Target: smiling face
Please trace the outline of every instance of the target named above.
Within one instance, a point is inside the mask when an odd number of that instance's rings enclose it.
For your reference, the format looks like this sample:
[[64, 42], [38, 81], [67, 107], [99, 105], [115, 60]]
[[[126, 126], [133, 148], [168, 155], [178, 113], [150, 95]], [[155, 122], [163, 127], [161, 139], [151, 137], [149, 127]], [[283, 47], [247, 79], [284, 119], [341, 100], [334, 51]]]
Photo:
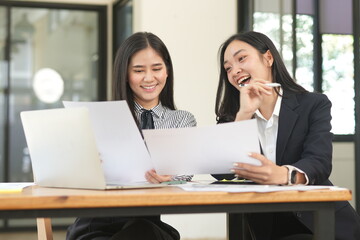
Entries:
[[128, 75], [129, 83], [130, 87], [134, 94], [135, 101], [145, 108], [150, 109], [156, 106], [159, 102], [159, 96], [164, 87], [166, 83], [167, 75], [168, 77], [166, 66], [161, 56], [155, 51], [150, 47], [139, 51], [132, 56], [128, 68]]
[[259, 51], [250, 45], [242, 41], [234, 40], [227, 47], [224, 53], [224, 62], [223, 66], [227, 74], [228, 80], [234, 87], [239, 88], [239, 84], [248, 84], [253, 83], [260, 79], [272, 82], [271, 66], [273, 62], [273, 58], [269, 50], [263, 54], [259, 53]]

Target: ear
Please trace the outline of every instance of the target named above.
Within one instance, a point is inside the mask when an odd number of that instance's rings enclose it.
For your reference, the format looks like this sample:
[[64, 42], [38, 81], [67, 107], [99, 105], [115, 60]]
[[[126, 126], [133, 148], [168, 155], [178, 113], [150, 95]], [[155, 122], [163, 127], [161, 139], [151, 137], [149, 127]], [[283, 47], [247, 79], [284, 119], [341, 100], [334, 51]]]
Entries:
[[271, 54], [270, 50], [267, 50], [263, 55], [268, 65], [268, 67], [271, 67], [274, 61], [274, 59], [272, 53]]

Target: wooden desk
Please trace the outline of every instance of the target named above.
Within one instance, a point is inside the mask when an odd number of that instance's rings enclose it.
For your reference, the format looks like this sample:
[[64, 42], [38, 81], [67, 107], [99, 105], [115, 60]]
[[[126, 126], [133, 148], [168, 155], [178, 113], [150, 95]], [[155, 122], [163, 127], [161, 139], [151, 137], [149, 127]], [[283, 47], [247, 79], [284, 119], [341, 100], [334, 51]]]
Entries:
[[[334, 201], [351, 200], [351, 192], [347, 190], [316, 190], [303, 192], [293, 191], [265, 193], [237, 193], [215, 192], [188, 192], [176, 187], [170, 187], [151, 189], [125, 190], [86, 190], [46, 188], [32, 186], [25, 189], [21, 193], [9, 194], [0, 194], [0, 218], [26, 218], [49, 217], [69, 217], [138, 216], [162, 214], [205, 213], [228, 213], [229, 219], [235, 219], [243, 213], [256, 212], [308, 211], [315, 212], [314, 218], [315, 228], [315, 239], [322, 240], [329, 240], [334, 239]], [[229, 221], [229, 239], [241, 239], [241, 227]]]

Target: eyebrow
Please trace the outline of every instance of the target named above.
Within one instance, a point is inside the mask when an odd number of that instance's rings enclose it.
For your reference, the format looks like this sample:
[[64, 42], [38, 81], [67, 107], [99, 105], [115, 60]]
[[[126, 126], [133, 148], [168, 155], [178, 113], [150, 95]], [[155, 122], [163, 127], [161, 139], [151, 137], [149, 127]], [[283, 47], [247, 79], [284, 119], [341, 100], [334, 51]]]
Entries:
[[[155, 63], [151, 65], [152, 67], [163, 66], [163, 63]], [[146, 66], [143, 65], [133, 65], [132, 68], [142, 68]]]
[[[244, 49], [240, 49], [234, 53], [233, 56], [234, 57], [238, 54], [243, 51], [247, 51]], [[229, 61], [225, 60], [227, 61], [224, 61], [223, 65], [224, 65]]]

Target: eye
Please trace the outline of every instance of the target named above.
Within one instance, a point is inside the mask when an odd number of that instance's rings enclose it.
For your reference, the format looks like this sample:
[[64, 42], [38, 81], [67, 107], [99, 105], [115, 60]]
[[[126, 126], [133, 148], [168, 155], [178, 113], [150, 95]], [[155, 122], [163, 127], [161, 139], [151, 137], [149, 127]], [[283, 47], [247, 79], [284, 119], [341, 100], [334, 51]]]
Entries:
[[224, 68], [227, 73], [231, 71], [231, 67], [224, 67]]
[[161, 71], [163, 69], [161, 68], [154, 68], [153, 71]]
[[239, 62], [241, 62], [245, 60], [246, 56], [243, 56], [239, 57]]
[[136, 73], [140, 73], [144, 71], [143, 70], [137, 69], [132, 70]]

